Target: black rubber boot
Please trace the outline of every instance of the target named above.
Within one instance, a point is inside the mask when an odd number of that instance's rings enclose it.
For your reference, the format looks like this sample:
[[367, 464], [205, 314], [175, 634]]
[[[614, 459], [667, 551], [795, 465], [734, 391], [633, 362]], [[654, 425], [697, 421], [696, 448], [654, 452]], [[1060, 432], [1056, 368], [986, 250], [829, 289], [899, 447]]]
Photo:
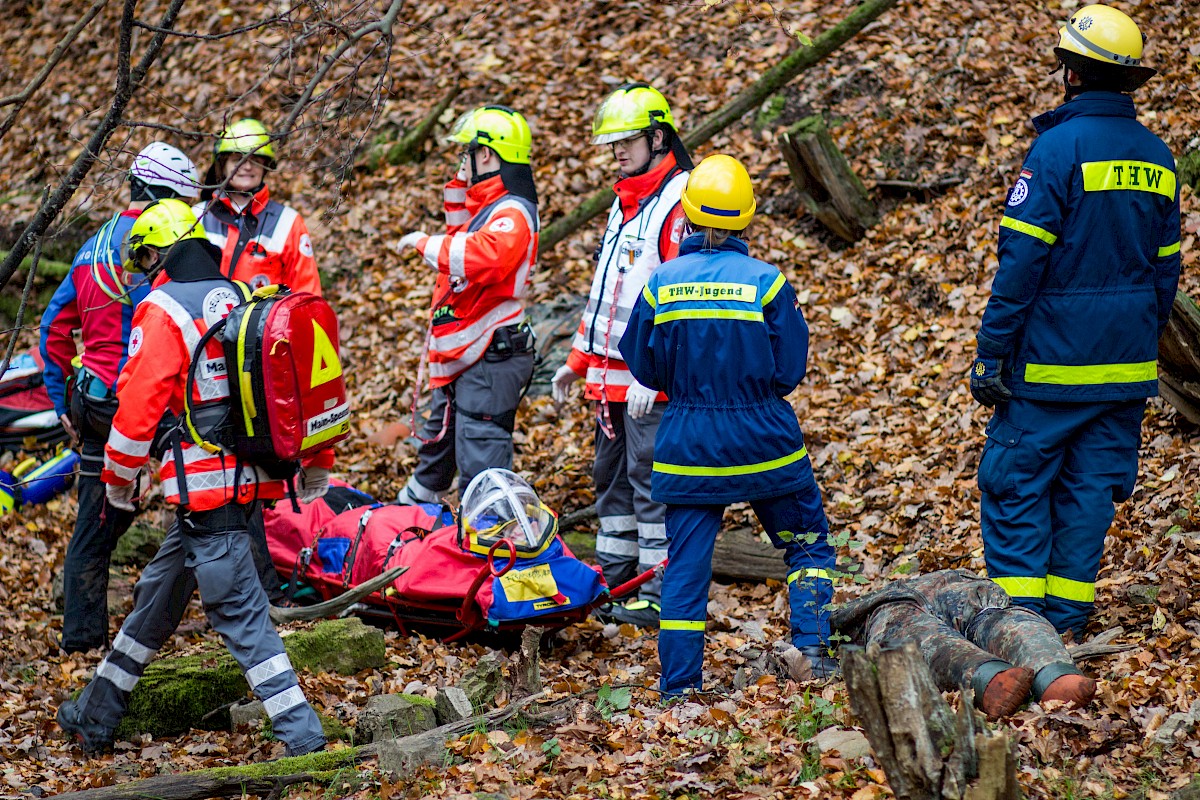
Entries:
[[57, 721], [61, 729], [80, 744], [85, 753], [102, 753], [112, 749], [114, 738], [113, 729], [85, 718], [75, 700], [67, 700], [58, 708]]

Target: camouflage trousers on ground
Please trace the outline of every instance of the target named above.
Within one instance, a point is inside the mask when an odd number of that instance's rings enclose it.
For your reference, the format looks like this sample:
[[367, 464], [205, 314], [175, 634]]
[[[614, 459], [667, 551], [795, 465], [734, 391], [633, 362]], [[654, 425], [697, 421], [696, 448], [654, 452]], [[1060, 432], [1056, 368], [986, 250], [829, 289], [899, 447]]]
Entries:
[[1038, 697], [1051, 680], [1065, 673], [1076, 673], [1072, 659], [1052, 625], [1037, 613], [1012, 604], [1011, 598], [997, 584], [966, 571], [944, 570], [894, 583], [884, 589], [840, 606], [831, 615], [831, 625], [860, 645], [875, 644], [889, 649], [913, 642], [925, 658], [940, 690], [954, 690], [971, 683], [982, 666], [991, 674], [1008, 665], [1027, 667], [1035, 674], [1034, 694]]

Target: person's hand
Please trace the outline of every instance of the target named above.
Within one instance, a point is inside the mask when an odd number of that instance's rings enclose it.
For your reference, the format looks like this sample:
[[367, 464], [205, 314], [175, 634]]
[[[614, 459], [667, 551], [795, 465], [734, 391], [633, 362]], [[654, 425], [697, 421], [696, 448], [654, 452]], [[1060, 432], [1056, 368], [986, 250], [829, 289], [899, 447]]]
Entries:
[[566, 401], [568, 389], [573, 383], [581, 377], [569, 366], [565, 364], [557, 370], [551, 381], [552, 395], [555, 402], [560, 404]]
[[658, 394], [657, 390], [646, 387], [635, 380], [627, 389], [626, 396], [627, 410], [630, 418], [636, 420], [650, 412], [653, 407]]
[[60, 423], [67, 434], [72, 448], [78, 447], [80, 442], [79, 434], [72, 423], [68, 414], [61, 414], [59, 418]]
[[133, 500], [136, 489], [136, 479], [124, 485], [106, 484], [105, 491], [106, 499], [109, 504], [115, 508], [122, 510], [131, 512], [135, 510]]
[[1003, 365], [1003, 359], [986, 357], [978, 354], [971, 367], [970, 380], [970, 390], [973, 397], [983, 406], [992, 407], [1009, 401], [1012, 397], [1012, 393], [1003, 383], [1001, 377]]
[[414, 231], [403, 236], [399, 241], [396, 248], [398, 252], [403, 252], [406, 248], [411, 247], [416, 248], [417, 244], [422, 240], [428, 238], [428, 234], [422, 231]]
[[299, 474], [299, 485], [297, 489], [298, 499], [305, 504], [310, 503], [326, 494], [329, 484], [329, 470], [321, 467], [313, 466], [309, 467], [302, 467]]

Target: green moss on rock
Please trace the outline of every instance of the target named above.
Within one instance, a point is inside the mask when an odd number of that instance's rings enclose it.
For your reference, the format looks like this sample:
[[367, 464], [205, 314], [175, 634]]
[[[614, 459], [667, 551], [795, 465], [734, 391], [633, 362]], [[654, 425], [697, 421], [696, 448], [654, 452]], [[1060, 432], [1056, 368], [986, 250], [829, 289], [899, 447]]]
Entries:
[[355, 616], [343, 619], [323, 621], [311, 630], [294, 632], [284, 637], [285, 647], [295, 669], [304, 669], [314, 672], [334, 672], [345, 675], [351, 675], [366, 669], [379, 669], [386, 663], [385, 637], [381, 630], [365, 624]]
[[155, 527], [139, 525], [134, 525], [119, 539], [111, 558], [112, 563], [118, 565], [144, 567], [153, 558], [165, 536], [165, 531]]

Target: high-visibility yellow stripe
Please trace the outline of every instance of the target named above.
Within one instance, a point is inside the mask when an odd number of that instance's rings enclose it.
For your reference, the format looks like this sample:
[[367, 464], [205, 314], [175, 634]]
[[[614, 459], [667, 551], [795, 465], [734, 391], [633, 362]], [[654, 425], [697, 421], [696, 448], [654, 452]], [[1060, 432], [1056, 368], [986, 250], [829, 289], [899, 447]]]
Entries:
[[1035, 364], [1031, 363], [1026, 365], [1024, 381], [1028, 383], [1035, 383], [1059, 385], [1091, 385], [1144, 382], [1158, 380], [1157, 361], [1147, 361], [1134, 363], [1078, 366]]
[[1093, 603], [1095, 599], [1095, 583], [1079, 581], [1053, 575], [1048, 575], [1046, 581], [1045, 595], [1069, 600], [1087, 603]]
[[1043, 598], [1046, 594], [1046, 579], [1038, 577], [995, 577], [991, 580], [1001, 587], [1010, 597], [1033, 598]]
[[824, 569], [809, 568], [792, 571], [787, 577], [787, 583], [794, 583], [801, 577], [821, 579], [832, 581], [833, 578], [829, 571]]
[[691, 301], [724, 301], [753, 303], [757, 300], [758, 287], [753, 284], [726, 282], [693, 282], [689, 283], [667, 284], [658, 288], [657, 299], [660, 304]]
[[665, 474], [692, 476], [711, 476], [718, 477], [747, 475], [765, 472], [795, 463], [808, 456], [805, 446], [795, 452], [772, 460], [751, 464], [731, 466], [689, 466], [669, 464], [657, 461], [653, 462], [653, 470]]
[[656, 301], [653, 294], [648, 285], [645, 285], [642, 290], [642, 295], [651, 308], [656, 308]]
[[1176, 192], [1176, 174], [1164, 166], [1148, 162], [1119, 160], [1111, 161], [1086, 162], [1081, 164], [1084, 192], [1121, 190], [1142, 191], [1159, 194], [1173, 200]]
[[1001, 219], [1000, 226], [1003, 228], [1008, 228], [1015, 231], [1023, 233], [1043, 241], [1049, 245], [1053, 245], [1057, 240], [1057, 235], [1037, 226], [1005, 216]]
[[706, 621], [674, 620], [660, 619], [659, 626], [660, 630], [693, 631], [697, 631], [704, 632], [706, 624]]
[[701, 309], [687, 309], [660, 313], [656, 313], [653, 323], [658, 324], [683, 319], [715, 319], [738, 320], [756, 322], [762, 322], [764, 318], [761, 311], [744, 311], [729, 309], [699, 308]]
[[1157, 255], [1160, 258], [1166, 257], [1180, 252], [1181, 246], [1181, 242], [1177, 241], [1174, 244], [1158, 248]]
[[765, 307], [767, 305], [774, 299], [786, 281], [781, 272], [776, 278], [772, 285], [764, 295], [762, 301], [761, 305]]

